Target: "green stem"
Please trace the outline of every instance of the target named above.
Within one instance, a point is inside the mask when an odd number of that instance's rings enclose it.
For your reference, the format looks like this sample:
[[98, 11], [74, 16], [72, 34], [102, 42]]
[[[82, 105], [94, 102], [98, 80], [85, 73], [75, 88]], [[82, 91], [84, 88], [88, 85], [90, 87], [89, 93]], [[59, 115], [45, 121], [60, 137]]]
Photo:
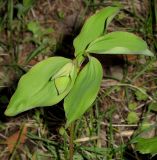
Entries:
[[70, 126], [70, 131], [69, 144], [69, 158], [70, 156], [69, 160], [73, 160], [74, 150], [74, 145], [73, 141], [74, 135], [74, 121]]
[[21, 126], [20, 130], [17, 141], [16, 142], [13, 148], [13, 150], [11, 154], [10, 155], [9, 160], [13, 160], [15, 156], [16, 151], [18, 147], [20, 144], [20, 140], [23, 133], [23, 131], [25, 126], [24, 122]]

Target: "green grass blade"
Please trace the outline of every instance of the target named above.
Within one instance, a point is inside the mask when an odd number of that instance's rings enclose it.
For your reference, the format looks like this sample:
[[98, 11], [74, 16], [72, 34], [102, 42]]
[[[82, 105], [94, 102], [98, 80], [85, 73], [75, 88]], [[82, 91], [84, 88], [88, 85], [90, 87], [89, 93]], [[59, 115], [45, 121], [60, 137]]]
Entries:
[[8, 0], [8, 26], [10, 30], [12, 28], [13, 14], [13, 6], [14, 8], [13, 4], [13, 0]]
[[28, 55], [25, 61], [25, 63], [29, 63], [33, 58], [41, 53], [45, 50], [47, 46], [46, 45], [42, 43], [40, 46], [39, 46], [33, 51]]

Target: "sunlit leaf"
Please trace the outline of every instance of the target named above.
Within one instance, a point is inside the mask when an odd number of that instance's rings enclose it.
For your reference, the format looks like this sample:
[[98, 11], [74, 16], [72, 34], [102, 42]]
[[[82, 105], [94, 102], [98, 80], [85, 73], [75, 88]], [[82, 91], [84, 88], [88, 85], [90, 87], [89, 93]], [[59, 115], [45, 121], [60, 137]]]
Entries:
[[148, 50], [148, 46], [147, 46], [146, 42], [139, 37], [131, 33], [119, 31], [115, 31], [117, 32], [112, 32], [100, 37], [101, 38], [97, 38], [95, 41], [91, 42], [86, 51], [87, 52], [91, 53], [104, 54], [140, 54], [149, 56], [153, 56], [153, 54], [152, 52]]
[[149, 154], [153, 155], [157, 154], [157, 137], [154, 137], [152, 138], [147, 139], [143, 138], [138, 138], [136, 141], [136, 150], [143, 154]]
[[75, 120], [79, 118], [84, 114], [86, 110], [90, 107], [96, 98], [97, 95], [100, 87], [103, 72], [102, 71], [102, 67], [100, 63], [96, 58], [92, 57], [90, 57], [89, 61], [79, 74], [73, 87], [69, 93], [66, 97], [64, 101], [64, 106], [65, 112], [67, 119], [67, 125], [68, 125]]
[[102, 9], [95, 14], [91, 16], [91, 17], [87, 19], [80, 33], [74, 40], [75, 56], [77, 56], [84, 53], [84, 51], [89, 43], [96, 39], [98, 37], [103, 34], [110, 22], [118, 12], [119, 10], [119, 8], [117, 7], [107, 7], [103, 9]]
[[[77, 71], [76, 73], [76, 68], [71, 60], [61, 57], [53, 57], [42, 61], [33, 67], [32, 68], [29, 72], [24, 75], [20, 80], [16, 91], [12, 97], [5, 113], [8, 116], [13, 116], [30, 109], [41, 106], [49, 106], [53, 105], [57, 103], [65, 97], [73, 85], [76, 77]], [[63, 82], [64, 86], [63, 85], [59, 86], [55, 84], [56, 79], [58, 79], [63, 76], [66, 76], [63, 72], [61, 74], [60, 70], [63, 71], [63, 70], [67, 72], [66, 73], [69, 79], [68, 83]], [[68, 72], [66, 70], [70, 71]]]

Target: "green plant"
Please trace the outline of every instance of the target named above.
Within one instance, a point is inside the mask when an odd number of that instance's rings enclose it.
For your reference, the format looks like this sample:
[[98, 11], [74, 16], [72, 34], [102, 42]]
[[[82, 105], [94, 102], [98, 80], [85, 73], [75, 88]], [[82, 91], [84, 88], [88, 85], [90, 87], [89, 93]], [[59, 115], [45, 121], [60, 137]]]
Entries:
[[[35, 0], [24, 0], [20, 1], [9, 0], [5, 1], [0, 1], [0, 27], [1, 39], [0, 46], [4, 46], [6, 51], [9, 55], [11, 59], [12, 63], [18, 67], [19, 53], [21, 44], [23, 44], [25, 40], [21, 34], [22, 32], [23, 34], [26, 29], [26, 24], [28, 23], [27, 16], [29, 12], [32, 8], [35, 3]], [[2, 37], [5, 36], [7, 40], [6, 40]]]
[[133, 143], [137, 144], [134, 146], [136, 146], [136, 150], [143, 154], [151, 154], [151, 156], [155, 156], [157, 153], [157, 137], [149, 138], [143, 138], [139, 136], [140, 137], [135, 138], [133, 141]]
[[142, 39], [131, 33], [118, 31], [109, 33], [107, 33], [107, 28], [111, 21], [119, 11], [119, 7], [107, 7], [95, 13], [94, 15], [87, 19], [80, 33], [74, 40], [75, 55], [75, 59], [72, 60], [67, 58], [59, 57], [52, 57], [42, 61], [37, 64], [20, 79], [17, 89], [12, 97], [8, 106], [5, 112], [5, 115], [10, 116], [14, 116], [20, 113], [36, 107], [51, 106], [55, 104], [64, 99], [64, 108], [67, 120], [66, 127], [69, 127], [72, 123], [83, 115], [92, 104], [95, 100], [99, 91], [100, 86], [103, 74], [103, 70], [100, 62], [96, 58], [92, 56], [93, 53], [102, 54], [136, 54], [140, 55], [153, 56], [152, 52], [148, 48], [147, 44]]
[[19, 19], [23, 19], [27, 12], [31, 9], [35, 2], [35, 0], [23, 0], [22, 3], [18, 3], [15, 7], [17, 8], [17, 16]]
[[27, 63], [33, 59], [33, 58], [39, 54], [44, 53], [42, 52], [47, 52], [53, 48], [56, 44], [55, 39], [50, 38], [47, 36], [53, 32], [53, 29], [51, 28], [45, 28], [40, 25], [38, 21], [30, 21], [27, 25], [27, 30], [31, 32], [32, 33], [32, 37], [27, 37], [25, 41], [31, 41], [38, 47], [30, 53], [27, 57], [25, 62]]
[[28, 31], [32, 32], [33, 35], [32, 40], [33, 42], [40, 45], [42, 43], [41, 40], [43, 40], [43, 42], [47, 40], [45, 39], [47, 38], [43, 37], [53, 32], [53, 29], [52, 28], [48, 28], [46, 29], [40, 26], [39, 22], [37, 21], [30, 21], [27, 25], [27, 27]]

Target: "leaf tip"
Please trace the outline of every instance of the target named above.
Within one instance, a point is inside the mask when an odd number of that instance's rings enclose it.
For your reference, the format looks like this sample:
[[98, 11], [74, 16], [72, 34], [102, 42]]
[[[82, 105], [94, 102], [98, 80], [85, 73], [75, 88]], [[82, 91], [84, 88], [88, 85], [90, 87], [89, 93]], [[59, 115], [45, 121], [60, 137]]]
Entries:
[[9, 109], [7, 108], [4, 113], [5, 116], [10, 116], [8, 117], [13, 116], [14, 116], [13, 112]]

